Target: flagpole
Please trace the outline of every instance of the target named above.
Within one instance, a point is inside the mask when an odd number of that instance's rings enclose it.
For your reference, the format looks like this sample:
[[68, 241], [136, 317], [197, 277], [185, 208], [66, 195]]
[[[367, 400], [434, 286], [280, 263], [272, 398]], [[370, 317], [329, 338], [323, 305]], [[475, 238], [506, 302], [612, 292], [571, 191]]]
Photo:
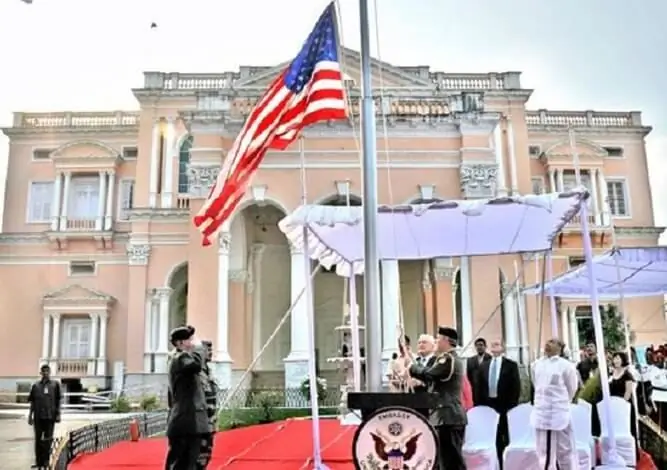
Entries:
[[377, 239], [378, 198], [377, 189], [377, 167], [375, 105], [372, 93], [369, 21], [368, 0], [359, 0], [360, 14], [362, 104], [361, 102], [361, 132], [363, 148], [362, 161], [363, 186], [364, 260], [364, 292], [366, 324], [366, 342], [365, 359], [368, 392], [380, 392], [382, 387], [381, 326], [379, 258]]

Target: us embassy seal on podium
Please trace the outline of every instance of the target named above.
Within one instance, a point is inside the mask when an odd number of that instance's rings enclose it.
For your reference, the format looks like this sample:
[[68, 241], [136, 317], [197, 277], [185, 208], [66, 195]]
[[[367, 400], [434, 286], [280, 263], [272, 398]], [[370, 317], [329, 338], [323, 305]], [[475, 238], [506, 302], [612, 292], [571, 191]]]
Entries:
[[358, 427], [353, 440], [353, 459], [357, 470], [433, 470], [437, 462], [437, 437], [434, 430], [422, 415], [408, 408], [400, 407], [380, 408]]

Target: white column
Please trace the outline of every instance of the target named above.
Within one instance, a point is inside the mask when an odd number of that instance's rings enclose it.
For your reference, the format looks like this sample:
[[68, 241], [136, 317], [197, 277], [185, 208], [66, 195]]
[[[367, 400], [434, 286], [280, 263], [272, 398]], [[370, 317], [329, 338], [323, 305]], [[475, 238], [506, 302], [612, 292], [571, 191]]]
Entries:
[[559, 192], [563, 192], [565, 190], [564, 185], [564, 172], [561, 168], [557, 170], [558, 184], [558, 190]]
[[569, 350], [571, 350], [572, 346], [571, 332], [569, 326], [569, 308], [561, 305], [561, 308], [559, 313], [560, 317], [560, 322], [559, 331], [560, 329], [562, 339], [566, 345]]
[[229, 354], [229, 262], [231, 238], [229, 232], [222, 232], [219, 238], [218, 261], [218, 278], [217, 319], [217, 331], [215, 349], [216, 353], [215, 360], [221, 362], [231, 362], [231, 358]]
[[163, 162], [164, 166], [163, 171], [162, 195], [161, 208], [171, 208], [173, 199], [173, 187], [174, 147], [175, 149], [176, 132], [174, 118], [170, 117], [167, 120], [166, 135], [164, 149]]
[[97, 359], [97, 376], [106, 376], [106, 365], [107, 367], [106, 358], [107, 328], [108, 314], [105, 312], [98, 315], [99, 321], [99, 351]]
[[52, 212], [51, 231], [57, 231], [59, 227], [59, 219], [61, 204], [62, 188], [62, 184], [63, 176], [61, 172], [56, 172], [56, 176], [54, 185], [54, 189], [52, 207]]
[[513, 196], [519, 194], [517, 166], [515, 148], [515, 140], [513, 130], [513, 126], [511, 120], [511, 116], [508, 116], [507, 121], [507, 134], [509, 153], [510, 165], [510, 169], [511, 173], [510, 177], [512, 192]]
[[155, 346], [155, 373], [167, 373], [167, 367], [169, 324], [169, 306], [172, 289], [168, 287], [164, 287], [156, 290], [157, 294], [157, 302], [154, 302], [153, 315], [153, 331], [154, 339], [153, 343]]
[[99, 171], [99, 180], [98, 203], [97, 216], [95, 222], [95, 229], [99, 231], [103, 230], [104, 223], [106, 195], [106, 171]]
[[305, 261], [303, 252], [292, 247], [291, 256], [291, 299], [292, 305], [298, 297], [299, 299], [292, 311], [290, 319], [291, 346], [287, 361], [307, 361], [309, 356], [308, 345], [308, 312], [306, 295], [302, 294], [303, 289], [307, 287], [307, 280], [304, 268]]
[[[291, 247], [291, 302], [294, 306], [290, 318], [290, 352], [284, 360], [285, 386], [292, 393], [286, 393], [285, 404], [289, 407], [302, 407], [307, 406], [307, 401], [294, 391], [300, 387], [304, 378], [308, 376], [308, 363], [310, 354], [309, 345], [309, 333], [308, 302], [311, 296], [306, 295], [305, 289], [309, 287], [309, 277], [306, 273], [306, 258], [302, 251]], [[258, 312], [261, 317], [261, 305]], [[258, 292], [258, 297], [262, 298]]]
[[148, 373], [152, 372], [152, 353], [154, 352], [153, 345], [153, 331], [152, 327], [153, 319], [153, 308], [152, 310], [154, 290], [150, 289], [146, 294], [144, 328], [144, 372]]
[[58, 374], [58, 363], [60, 343], [60, 314], [55, 312], [52, 316], [53, 321], [51, 333], [51, 344], [50, 365], [53, 376]]
[[578, 358], [579, 351], [581, 346], [579, 342], [579, 336], [578, 325], [576, 319], [576, 308], [572, 307], [568, 307], [569, 320], [570, 326], [571, 343], [570, 347], [572, 351], [573, 356], [572, 360], [578, 361], [579, 357]]
[[104, 222], [104, 230], [111, 230], [114, 217], [113, 216], [113, 206], [115, 183], [115, 172], [111, 171], [108, 175], [108, 184], [106, 202], [106, 206]]
[[549, 192], [557, 192], [558, 190], [556, 186], [555, 175], [555, 170], [550, 168], [548, 172], [549, 176], [549, 184], [550, 182]]
[[51, 333], [51, 316], [44, 312], [43, 325], [42, 352], [41, 357], [42, 362], [43, 361], [49, 358], [49, 341]]
[[232, 359], [229, 353], [229, 261], [231, 242], [231, 237], [229, 231], [224, 231], [220, 233], [218, 243], [218, 279], [217, 314], [217, 332], [214, 345], [215, 353], [213, 367], [213, 371], [215, 379], [221, 389], [230, 389], [232, 386]]
[[60, 216], [60, 230], [67, 230], [67, 218], [68, 212], [69, 196], [71, 181], [71, 172], [67, 171], [64, 175], [64, 183], [62, 200]]
[[99, 335], [99, 317], [97, 313], [90, 313], [91, 325], [91, 334], [89, 355], [88, 366], [88, 375], [96, 375], [95, 371], [97, 362], [98, 341]]
[[[461, 346], [466, 346], [472, 341], [473, 329], [472, 299], [471, 286], [470, 260], [469, 257], [460, 257], [460, 264], [461, 295], [462, 313], [462, 326], [461, 324], [462, 337], [460, 341]], [[471, 354], [472, 350], [462, 352]]]
[[504, 296], [504, 324], [506, 337], [504, 339], [508, 356], [514, 360], [519, 361], [518, 321], [517, 320], [519, 315], [517, 302], [518, 292], [514, 287], [510, 292], [508, 283], [504, 283], [502, 292]]
[[503, 119], [499, 119], [494, 130], [493, 139], [493, 143], [495, 152], [496, 162], [498, 168], [497, 185], [497, 193], [500, 198], [507, 195], [505, 163], [503, 148], [501, 123]]
[[591, 179], [591, 191], [594, 220], [595, 225], [597, 226], [601, 225], [601, 220], [598, 185], [597, 182], [599, 170], [597, 169], [593, 169], [593, 173]]
[[600, 187], [602, 212], [602, 225], [611, 225], [611, 210], [609, 202], [608, 194], [608, 190], [606, 180], [601, 169], [598, 173], [599, 178], [598, 182]]
[[397, 329], [399, 325], [400, 315], [400, 278], [398, 260], [381, 260], [381, 289], [382, 333], [382, 359], [386, 366], [392, 355], [398, 348], [398, 333]]
[[158, 307], [157, 330], [156, 352], [162, 354], [166, 354], [168, 350], [169, 322], [169, 316], [170, 300], [172, 292], [172, 288], [165, 287], [158, 290], [159, 300]]
[[157, 193], [159, 169], [159, 154], [161, 133], [160, 122], [155, 122], [153, 126], [151, 148], [151, 157], [149, 177], [149, 207], [154, 208], [157, 206]]

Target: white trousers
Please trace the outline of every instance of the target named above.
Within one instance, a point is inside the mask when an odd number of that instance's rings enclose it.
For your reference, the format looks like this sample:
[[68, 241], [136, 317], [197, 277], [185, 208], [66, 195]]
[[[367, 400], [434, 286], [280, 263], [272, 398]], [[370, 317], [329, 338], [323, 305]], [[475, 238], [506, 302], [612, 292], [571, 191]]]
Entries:
[[572, 424], [568, 424], [566, 428], [562, 430], [546, 430], [536, 429], [536, 437], [537, 451], [540, 470], [578, 470], [578, 460]]

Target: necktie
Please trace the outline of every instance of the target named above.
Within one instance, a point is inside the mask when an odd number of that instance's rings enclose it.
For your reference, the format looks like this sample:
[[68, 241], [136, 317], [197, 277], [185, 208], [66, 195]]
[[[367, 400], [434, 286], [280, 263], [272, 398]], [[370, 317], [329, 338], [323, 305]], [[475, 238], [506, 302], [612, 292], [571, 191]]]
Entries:
[[489, 397], [493, 398], [497, 398], [497, 386], [498, 364], [498, 358], [493, 358], [490, 365], [489, 378]]
[[421, 356], [419, 356], [417, 360], [418, 364], [418, 365], [423, 366], [425, 363], [424, 358]]

